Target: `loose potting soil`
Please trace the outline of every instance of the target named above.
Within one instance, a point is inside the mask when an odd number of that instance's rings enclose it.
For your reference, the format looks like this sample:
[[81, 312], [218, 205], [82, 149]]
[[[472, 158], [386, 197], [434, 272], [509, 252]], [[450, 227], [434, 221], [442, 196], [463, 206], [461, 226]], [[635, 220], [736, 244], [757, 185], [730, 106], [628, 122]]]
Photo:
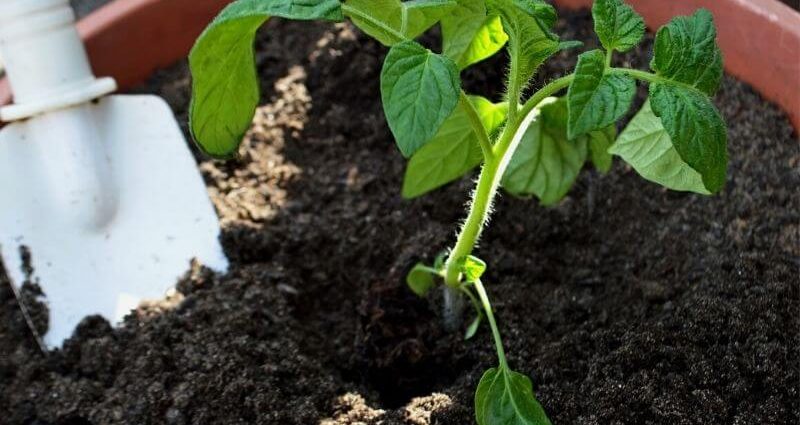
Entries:
[[[63, 348], [42, 355], [31, 338], [5, 277], [0, 280], [0, 422], [6, 424], [100, 424], [461, 425], [473, 423], [472, 394], [483, 371], [496, 364], [489, 330], [483, 327], [471, 341], [442, 330], [438, 297], [419, 299], [404, 286], [404, 273], [418, 260], [430, 261], [452, 241], [475, 175], [411, 202], [399, 197], [405, 162], [395, 147], [381, 110], [378, 80], [385, 48], [345, 25], [273, 22], [266, 26], [255, 49], [263, 87], [263, 101], [238, 159], [224, 163], [197, 158], [222, 221], [224, 246], [233, 263], [229, 274], [217, 276], [196, 265], [178, 285], [179, 294], [135, 311], [119, 329], [96, 317], [86, 318]], [[489, 262], [486, 279], [513, 368], [532, 377], [535, 391], [554, 424], [797, 424], [800, 420], [800, 276], [800, 144], [785, 115], [746, 85], [727, 76], [715, 101], [728, 123], [730, 162], [727, 188], [714, 197], [671, 192], [642, 179], [619, 159], [606, 176], [588, 168], [565, 200], [553, 208], [503, 195], [476, 254]], [[165, 96], [184, 124], [190, 93], [188, 69], [182, 64], [157, 74], [141, 91]], [[499, 99], [505, 65], [503, 54], [464, 73], [467, 91]], [[562, 12], [557, 33], [596, 46], [588, 12]], [[578, 51], [562, 52], [544, 66], [535, 87], [573, 68]], [[646, 69], [652, 44], [650, 39], [635, 52], [618, 58], [617, 63]], [[39, 328], [46, 326], [46, 308], [31, 311]], [[33, 298], [37, 288], [28, 284], [24, 293]]]

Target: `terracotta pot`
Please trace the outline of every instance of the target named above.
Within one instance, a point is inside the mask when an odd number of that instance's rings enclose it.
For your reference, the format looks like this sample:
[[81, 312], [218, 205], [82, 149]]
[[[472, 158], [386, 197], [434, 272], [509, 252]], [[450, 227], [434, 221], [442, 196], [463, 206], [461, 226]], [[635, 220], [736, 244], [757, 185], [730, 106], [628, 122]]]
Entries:
[[[796, 129], [800, 130], [800, 13], [775, 0], [627, 0], [643, 15], [651, 28], [657, 28], [675, 15], [689, 14], [701, 6], [713, 11], [719, 31], [719, 41], [725, 56], [725, 64], [727, 71], [753, 86], [765, 97], [776, 102], [788, 113]], [[141, 82], [156, 69], [168, 66], [184, 56], [204, 27], [230, 0], [116, 0], [88, 16], [78, 24], [79, 31], [85, 40], [95, 73], [99, 76], [114, 76], [123, 90]], [[593, 0], [554, 0], [558, 5], [574, 8], [591, 6]], [[7, 103], [11, 98], [6, 81], [0, 81], [0, 104]]]

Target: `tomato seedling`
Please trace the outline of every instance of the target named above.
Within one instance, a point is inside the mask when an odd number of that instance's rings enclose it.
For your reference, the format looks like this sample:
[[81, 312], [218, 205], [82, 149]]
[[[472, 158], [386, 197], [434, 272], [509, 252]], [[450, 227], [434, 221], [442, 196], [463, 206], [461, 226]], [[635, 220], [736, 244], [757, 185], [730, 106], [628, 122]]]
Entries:
[[[709, 98], [718, 90], [722, 76], [722, 57], [716, 42], [716, 32], [710, 12], [701, 9], [689, 17], [677, 17], [657, 31], [650, 72], [611, 66], [613, 53], [629, 51], [640, 42], [646, 30], [642, 17], [621, 0], [596, 0], [592, 9], [595, 30], [603, 48], [580, 53], [574, 72], [554, 80], [524, 97], [539, 66], [556, 52], [582, 46], [580, 42], [562, 41], [553, 31], [557, 10], [542, 0], [237, 0], [224, 9], [198, 40], [189, 58], [194, 81], [190, 128], [201, 150], [212, 156], [225, 159], [236, 154], [240, 142], [251, 123], [259, 97], [253, 54], [255, 31], [270, 17], [305, 20], [349, 21], [389, 48], [380, 76], [380, 87], [385, 115], [400, 152], [409, 159], [401, 194], [407, 198], [415, 198], [462, 176], [481, 165], [480, 174], [455, 245], [431, 265], [417, 264], [406, 277], [411, 290], [423, 296], [439, 282], [444, 282], [446, 321], [458, 325], [464, 297], [472, 302], [478, 316], [467, 328], [467, 338], [475, 333], [483, 317], [489, 322], [500, 363], [483, 374], [474, 397], [477, 424], [550, 424], [546, 414], [534, 396], [531, 379], [510, 369], [490, 303], [481, 278], [487, 264], [471, 255], [492, 210], [492, 203], [499, 188], [519, 197], [537, 197], [543, 205], [554, 205], [566, 195], [587, 161], [602, 173], [610, 169], [614, 155], [621, 157], [643, 177], [671, 189], [710, 195], [724, 187], [727, 163], [725, 123]], [[461, 88], [460, 71], [499, 52], [506, 45], [509, 60], [505, 92], [499, 104], [467, 93]], [[615, 124], [627, 114], [635, 94], [637, 81], [649, 84], [649, 99], [619, 136]], [[413, 40], [439, 22], [441, 26], [443, 53], [435, 53]], [[553, 97], [566, 89], [566, 96]]]

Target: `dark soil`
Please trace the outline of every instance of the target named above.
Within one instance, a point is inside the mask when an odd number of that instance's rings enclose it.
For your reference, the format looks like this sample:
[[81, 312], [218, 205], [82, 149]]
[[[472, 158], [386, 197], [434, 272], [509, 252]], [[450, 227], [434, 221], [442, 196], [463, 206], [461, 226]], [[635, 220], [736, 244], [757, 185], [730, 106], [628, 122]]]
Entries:
[[781, 0], [782, 2], [796, 10], [800, 10], [800, 0]]
[[[404, 166], [383, 118], [377, 80], [385, 49], [343, 25], [319, 25], [273, 21], [257, 44], [258, 65], [264, 78], [264, 102], [237, 161], [199, 163], [223, 222], [223, 242], [234, 265], [228, 275], [216, 276], [198, 267], [179, 283], [180, 293], [163, 303], [142, 308], [115, 329], [99, 318], [87, 318], [61, 350], [39, 354], [5, 280], [0, 285], [0, 422], [11, 424], [252, 424], [311, 425], [373, 424], [460, 425], [472, 423], [471, 396], [483, 370], [495, 364], [490, 334], [484, 327], [470, 342], [442, 331], [437, 299], [418, 300], [403, 285], [404, 272], [418, 259], [430, 260], [450, 243], [472, 184], [469, 177], [421, 199], [407, 203], [399, 195]], [[607, 176], [585, 170], [570, 196], [553, 209], [504, 196], [477, 254], [491, 262], [487, 277], [513, 368], [533, 377], [535, 391], [555, 424], [797, 424], [800, 417], [800, 144], [784, 114], [741, 83], [727, 76], [716, 101], [729, 125], [731, 159], [727, 189], [715, 197], [669, 192], [645, 181], [619, 160]], [[165, 96], [183, 122], [189, 95], [188, 71], [183, 64], [156, 76], [145, 90]], [[484, 64], [464, 76], [472, 93], [498, 93], [504, 65], [502, 57]], [[559, 31], [567, 39], [582, 39], [594, 47], [587, 13], [577, 13], [560, 20]], [[561, 54], [541, 71], [550, 80], [574, 64], [575, 52]], [[649, 43], [640, 51], [619, 60], [639, 67], [647, 66]], [[45, 312], [32, 312], [40, 325]]]

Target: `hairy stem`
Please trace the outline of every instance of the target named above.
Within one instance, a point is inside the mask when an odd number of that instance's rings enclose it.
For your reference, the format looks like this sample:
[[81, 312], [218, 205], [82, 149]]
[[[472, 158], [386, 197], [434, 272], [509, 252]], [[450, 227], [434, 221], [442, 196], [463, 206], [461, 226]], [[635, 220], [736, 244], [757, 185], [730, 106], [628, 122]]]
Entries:
[[488, 218], [493, 200], [503, 174], [517, 145], [521, 139], [521, 135], [517, 135], [521, 125], [536, 105], [549, 96], [568, 86], [574, 77], [570, 75], [553, 81], [535, 93], [523, 106], [520, 111], [521, 119], [509, 120], [498, 141], [494, 147], [494, 156], [485, 162], [480, 174], [476, 188], [471, 201], [468, 216], [461, 230], [456, 243], [445, 264], [445, 283], [449, 286], [458, 286], [460, 282], [459, 260], [471, 254], [480, 236], [483, 227]]
[[[494, 155], [485, 161], [480, 173], [477, 184], [470, 203], [468, 216], [461, 229], [456, 242], [445, 263], [444, 281], [447, 287], [458, 288], [461, 283], [460, 260], [471, 254], [490, 215], [492, 204], [501, 180], [513, 154], [522, 138], [521, 127], [524, 122], [526, 129], [533, 118], [529, 116], [536, 105], [546, 98], [569, 86], [574, 77], [572, 74], [553, 81], [535, 93], [520, 109], [519, 119], [514, 119], [510, 117], [498, 141], [493, 148]], [[450, 329], [453, 324], [460, 324], [462, 310], [453, 309], [448, 307], [457, 303], [448, 304], [448, 299], [461, 296], [458, 292], [445, 289], [445, 322]]]

